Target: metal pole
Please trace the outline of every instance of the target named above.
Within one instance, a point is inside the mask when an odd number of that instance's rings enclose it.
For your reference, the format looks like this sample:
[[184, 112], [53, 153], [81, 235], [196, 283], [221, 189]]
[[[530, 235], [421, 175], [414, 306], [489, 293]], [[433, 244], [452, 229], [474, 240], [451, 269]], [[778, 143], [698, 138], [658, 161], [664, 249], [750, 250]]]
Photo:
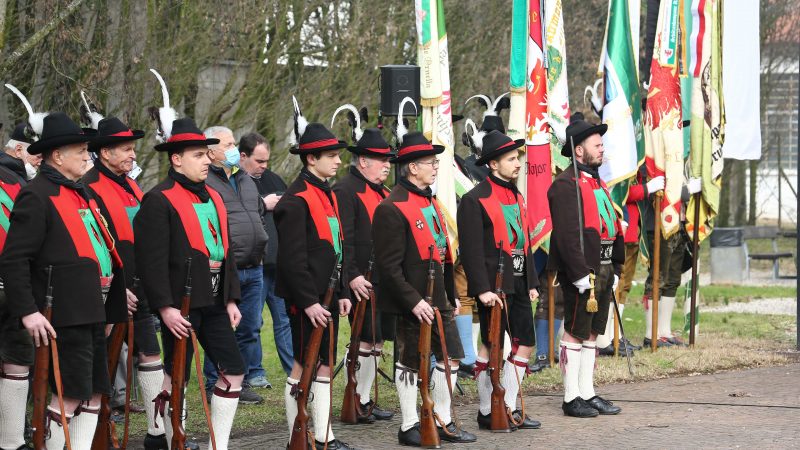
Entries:
[[695, 201], [694, 208], [694, 218], [693, 243], [691, 291], [690, 308], [690, 320], [689, 341], [690, 347], [694, 347], [695, 341], [696, 308], [698, 292], [699, 278], [698, 270], [699, 252], [699, 245], [700, 211], [700, 205], [701, 197], [699, 192], [693, 196]]
[[652, 320], [651, 351], [655, 352], [657, 350], [658, 332], [658, 304], [660, 296], [660, 258], [661, 228], [661, 202], [663, 193], [660, 190], [656, 195], [654, 203], [654, 226], [653, 261], [651, 265], [652, 269], [652, 293], [651, 306]]

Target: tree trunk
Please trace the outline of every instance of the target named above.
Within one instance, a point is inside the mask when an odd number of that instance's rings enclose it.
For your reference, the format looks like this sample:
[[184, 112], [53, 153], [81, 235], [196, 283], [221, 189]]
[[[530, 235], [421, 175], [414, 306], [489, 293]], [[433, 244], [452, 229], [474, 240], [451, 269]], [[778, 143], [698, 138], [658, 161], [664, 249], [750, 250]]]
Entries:
[[757, 160], [749, 161], [749, 207], [747, 224], [754, 227], [756, 224], [757, 192], [757, 176], [759, 161]]

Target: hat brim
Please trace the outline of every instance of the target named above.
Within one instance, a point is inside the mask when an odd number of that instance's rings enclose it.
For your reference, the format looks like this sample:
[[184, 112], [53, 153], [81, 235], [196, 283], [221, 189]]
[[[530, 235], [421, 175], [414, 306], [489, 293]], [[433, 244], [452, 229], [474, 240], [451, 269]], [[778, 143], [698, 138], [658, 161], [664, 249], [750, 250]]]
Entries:
[[28, 147], [27, 152], [32, 155], [38, 155], [47, 150], [54, 149], [59, 147], [78, 143], [91, 142], [94, 138], [93, 136], [82, 134], [74, 134], [72, 135], [57, 136], [46, 140], [40, 140], [32, 144]]
[[432, 145], [433, 148], [430, 150], [422, 150], [413, 152], [405, 155], [393, 157], [390, 161], [392, 163], [404, 163], [419, 159], [427, 156], [439, 154], [445, 151], [445, 147], [440, 145]]
[[481, 157], [476, 159], [475, 164], [479, 166], [486, 165], [490, 161], [502, 155], [513, 151], [517, 151], [519, 148], [525, 144], [525, 139], [517, 139], [513, 140], [514, 144], [513, 146], [507, 146], [481, 155]]
[[289, 152], [296, 155], [309, 154], [317, 153], [325, 151], [333, 150], [342, 149], [348, 148], [348, 143], [339, 140], [337, 144], [333, 144], [326, 146], [318, 147], [310, 149], [300, 149], [299, 146], [294, 146], [290, 148]]
[[89, 144], [89, 151], [96, 152], [105, 147], [112, 146], [121, 143], [142, 139], [146, 133], [141, 130], [132, 130], [132, 136], [98, 136]]
[[171, 152], [178, 151], [184, 149], [188, 147], [197, 146], [203, 146], [214, 145], [219, 143], [219, 139], [213, 138], [202, 140], [190, 140], [170, 142], [155, 145], [154, 148], [157, 151], [162, 151]]
[[[580, 143], [581, 142], [590, 136], [596, 134], [604, 135], [608, 128], [607, 124], [599, 124], [585, 130], [572, 137], [572, 142]], [[568, 135], [567, 141], [562, 148], [561, 155], [565, 157], [571, 158], [573, 151], [572, 147], [571, 142]]]
[[396, 152], [389, 146], [389, 152], [383, 153], [372, 150], [368, 148], [356, 146], [348, 146], [347, 150], [356, 155], [363, 156], [386, 157], [394, 158], [396, 156]]

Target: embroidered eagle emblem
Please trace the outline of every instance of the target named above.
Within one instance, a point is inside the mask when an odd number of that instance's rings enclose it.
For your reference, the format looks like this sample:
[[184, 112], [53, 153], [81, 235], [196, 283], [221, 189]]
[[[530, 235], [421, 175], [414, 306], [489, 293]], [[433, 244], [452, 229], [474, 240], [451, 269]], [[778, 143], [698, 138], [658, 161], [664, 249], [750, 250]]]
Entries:
[[423, 221], [419, 219], [417, 219], [415, 224], [418, 229], [422, 230], [424, 227]]

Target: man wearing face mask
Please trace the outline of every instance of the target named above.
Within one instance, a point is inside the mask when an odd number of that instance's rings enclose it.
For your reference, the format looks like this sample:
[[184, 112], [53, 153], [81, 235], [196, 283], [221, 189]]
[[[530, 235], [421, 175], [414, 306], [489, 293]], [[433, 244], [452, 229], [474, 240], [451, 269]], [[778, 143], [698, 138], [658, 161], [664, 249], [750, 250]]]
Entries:
[[[246, 367], [245, 380], [240, 398], [241, 404], [259, 404], [264, 399], [251, 388], [271, 388], [262, 364], [262, 353], [260, 329], [264, 299], [262, 295], [263, 283], [263, 261], [268, 239], [262, 221], [265, 209], [256, 185], [252, 178], [239, 168], [240, 153], [231, 130], [225, 127], [215, 126], [204, 130], [205, 137], [219, 140], [218, 144], [209, 146], [212, 163], [206, 183], [220, 194], [228, 213], [231, 245], [234, 252], [241, 289], [241, 299], [239, 307], [243, 318], [234, 333]], [[207, 391], [211, 391], [219, 378], [214, 362], [206, 355], [204, 367]]]
[[33, 140], [25, 134], [26, 123], [20, 123], [13, 130], [5, 147], [4, 152], [0, 153], [0, 166], [8, 169], [16, 174], [22, 182], [29, 181], [35, 176], [42, 161], [41, 155], [30, 155], [27, 150]]
[[[373, 248], [371, 225], [374, 212], [380, 202], [388, 196], [389, 191], [383, 184], [389, 175], [390, 157], [394, 156], [391, 148], [376, 127], [362, 131], [356, 128], [354, 134], [361, 134], [355, 145], [347, 148], [353, 154], [349, 173], [332, 188], [337, 195], [344, 239], [344, 256], [347, 260], [342, 278], [349, 283], [352, 301], [366, 301], [369, 297], [369, 290], [374, 289], [377, 295], [377, 276], [373, 275], [371, 281], [367, 281], [364, 276], [372, 256]], [[370, 398], [370, 391], [375, 380], [377, 370], [375, 357], [381, 355], [383, 344], [380, 311], [372, 312], [373, 304], [369, 302], [364, 317], [359, 344], [356, 374], [357, 383], [356, 390], [360, 397], [361, 407], [365, 412], [371, 410], [371, 414], [360, 420], [369, 424], [375, 420], [390, 420], [394, 414], [377, 407]]]

